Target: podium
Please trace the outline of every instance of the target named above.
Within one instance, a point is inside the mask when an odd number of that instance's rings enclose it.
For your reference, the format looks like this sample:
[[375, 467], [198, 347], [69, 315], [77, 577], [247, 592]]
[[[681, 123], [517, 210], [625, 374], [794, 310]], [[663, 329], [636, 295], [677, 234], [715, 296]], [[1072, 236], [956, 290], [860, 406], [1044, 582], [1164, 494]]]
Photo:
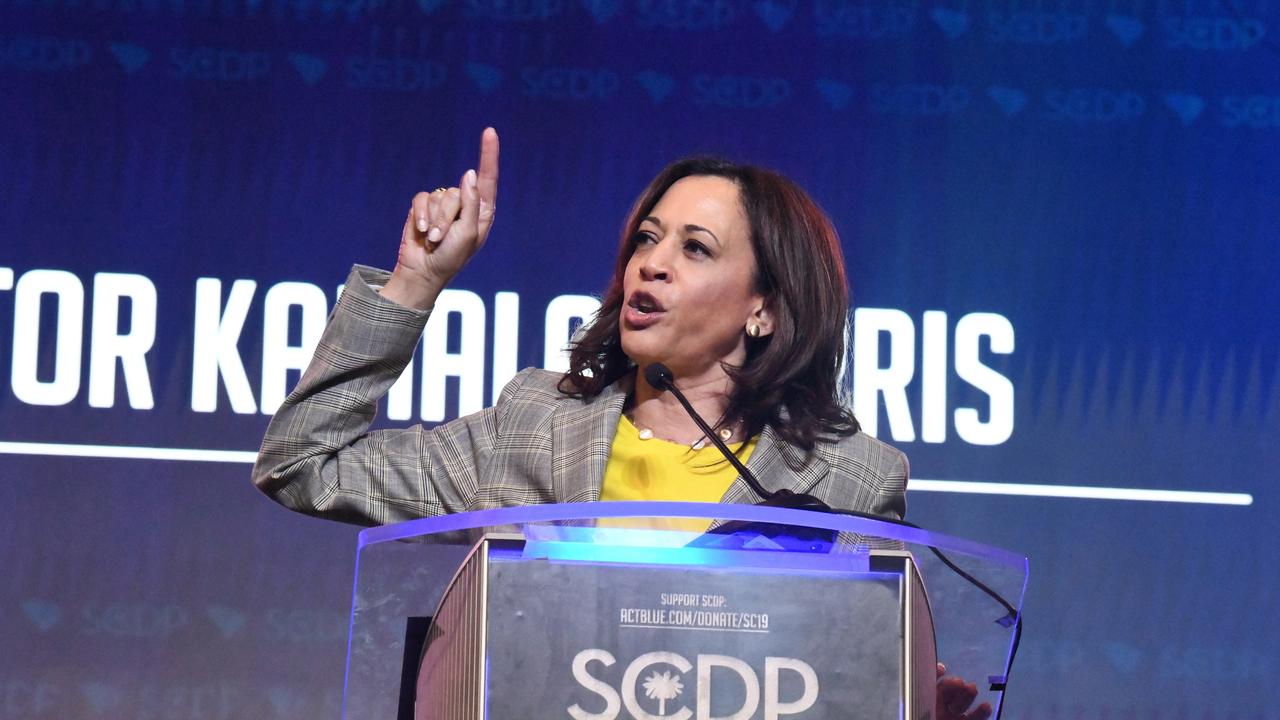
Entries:
[[[1011, 615], [1020, 608], [1027, 577], [1026, 557], [965, 540], [880, 521], [807, 511], [721, 504], [624, 502], [529, 506], [466, 513], [367, 529], [360, 533], [343, 704], [343, 720], [463, 720], [619, 719], [734, 720], [802, 718], [928, 719], [933, 717], [937, 662], [979, 688], [978, 701], [999, 705], [1014, 633]], [[955, 570], [933, 552], [943, 552]]]

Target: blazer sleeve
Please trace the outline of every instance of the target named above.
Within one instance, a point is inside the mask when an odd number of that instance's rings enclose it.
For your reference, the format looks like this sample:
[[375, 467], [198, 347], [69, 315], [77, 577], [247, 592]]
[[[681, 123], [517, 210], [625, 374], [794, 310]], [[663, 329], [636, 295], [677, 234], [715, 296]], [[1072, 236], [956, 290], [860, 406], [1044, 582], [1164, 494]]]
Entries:
[[[376, 290], [389, 277], [382, 271], [357, 265], [352, 271], [310, 363], [296, 387], [273, 416], [262, 443], [253, 472], [253, 483], [274, 500], [296, 511], [340, 521], [374, 525], [467, 510], [478, 488], [477, 456], [492, 451], [498, 432], [503, 403], [430, 429], [417, 425], [401, 429], [368, 431], [377, 413], [377, 404], [411, 360], [430, 313], [407, 308], [381, 297]], [[508, 398], [523, 378], [521, 374], [503, 392]]]
[[909, 471], [909, 463], [906, 455], [897, 449], [892, 449], [888, 470], [885, 474], [883, 484], [876, 495], [875, 505], [870, 512], [874, 514], [893, 519], [900, 520], [904, 519], [907, 507], [906, 493]]

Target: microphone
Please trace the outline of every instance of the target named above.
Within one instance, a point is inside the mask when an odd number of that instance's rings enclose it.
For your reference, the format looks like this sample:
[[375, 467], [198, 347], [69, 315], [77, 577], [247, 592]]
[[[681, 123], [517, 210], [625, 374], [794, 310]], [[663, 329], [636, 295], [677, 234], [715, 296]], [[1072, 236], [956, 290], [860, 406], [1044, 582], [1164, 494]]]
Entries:
[[[921, 527], [908, 521], [882, 517], [854, 510], [835, 508], [808, 494], [794, 493], [784, 488], [773, 492], [764, 489], [755, 476], [746, 468], [695, 410], [680, 390], [675, 386], [673, 374], [665, 364], [653, 363], [644, 369], [645, 380], [654, 388], [672, 393], [691, 417], [755, 492], [766, 499], [756, 505], [834, 513], [874, 520], [916, 529]], [[1000, 604], [1007, 614], [995, 621], [1001, 625], [1014, 628], [1014, 635], [1002, 682], [997, 683], [992, 675], [991, 691], [1004, 693], [1021, 638], [1023, 622], [1022, 613], [997, 592], [961, 568], [934, 545], [924, 545], [950, 570]], [[802, 542], [822, 541], [828, 548], [837, 540], [835, 531], [822, 531], [815, 528], [798, 528], [767, 523], [740, 521], [730, 521], [708, 531], [703, 537], [719, 535], [734, 535], [740, 532], [756, 532], [767, 537], [776, 538], [790, 534]], [[995, 720], [1000, 720], [1004, 706], [1001, 701]], [[692, 545], [704, 545], [699, 540]]]
[[704, 419], [697, 413], [684, 395], [675, 385], [674, 376], [669, 368], [663, 363], [653, 363], [644, 368], [644, 376], [649, 385], [659, 390], [671, 392], [698, 426], [722, 454], [739, 473], [755, 493], [765, 500], [758, 505], [827, 512], [832, 512], [831, 508], [819, 499], [807, 494], [792, 492], [784, 488], [777, 491], [770, 491], [764, 488], [756, 477], [725, 444]]

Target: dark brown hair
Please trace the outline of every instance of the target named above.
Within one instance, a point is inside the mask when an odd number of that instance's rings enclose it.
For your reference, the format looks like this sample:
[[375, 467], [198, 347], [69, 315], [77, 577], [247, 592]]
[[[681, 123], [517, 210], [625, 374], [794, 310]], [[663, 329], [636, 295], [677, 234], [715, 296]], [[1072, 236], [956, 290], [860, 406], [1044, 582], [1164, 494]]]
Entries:
[[742, 367], [725, 367], [735, 384], [721, 423], [742, 420], [750, 436], [759, 432], [765, 424], [772, 425], [783, 440], [809, 451], [820, 436], [852, 435], [860, 429], [855, 417], [839, 403], [838, 378], [845, 351], [848, 292], [840, 243], [831, 221], [799, 186], [776, 172], [711, 157], [692, 157], [675, 162], [662, 170], [642, 193], [625, 221], [613, 275], [597, 315], [570, 349], [570, 368], [560, 383], [560, 390], [575, 397], [591, 398], [635, 368], [620, 346], [620, 313], [623, 302], [623, 279], [639, 225], [673, 184], [688, 176], [717, 176], [736, 183], [748, 222], [756, 264], [755, 285], [774, 317], [773, 334], [747, 340], [747, 357]]

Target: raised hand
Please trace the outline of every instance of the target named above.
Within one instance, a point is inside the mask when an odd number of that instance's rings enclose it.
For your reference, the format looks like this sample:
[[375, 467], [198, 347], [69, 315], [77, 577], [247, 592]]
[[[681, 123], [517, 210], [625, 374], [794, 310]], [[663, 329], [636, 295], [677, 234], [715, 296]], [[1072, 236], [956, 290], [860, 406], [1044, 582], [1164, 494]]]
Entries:
[[499, 141], [495, 130], [487, 127], [482, 135], [478, 170], [470, 170], [462, 176], [458, 186], [418, 193], [414, 198], [403, 228], [397, 263], [391, 278], [382, 291], [383, 296], [404, 305], [421, 309], [430, 308], [440, 292], [485, 242], [495, 217], [498, 173]]

